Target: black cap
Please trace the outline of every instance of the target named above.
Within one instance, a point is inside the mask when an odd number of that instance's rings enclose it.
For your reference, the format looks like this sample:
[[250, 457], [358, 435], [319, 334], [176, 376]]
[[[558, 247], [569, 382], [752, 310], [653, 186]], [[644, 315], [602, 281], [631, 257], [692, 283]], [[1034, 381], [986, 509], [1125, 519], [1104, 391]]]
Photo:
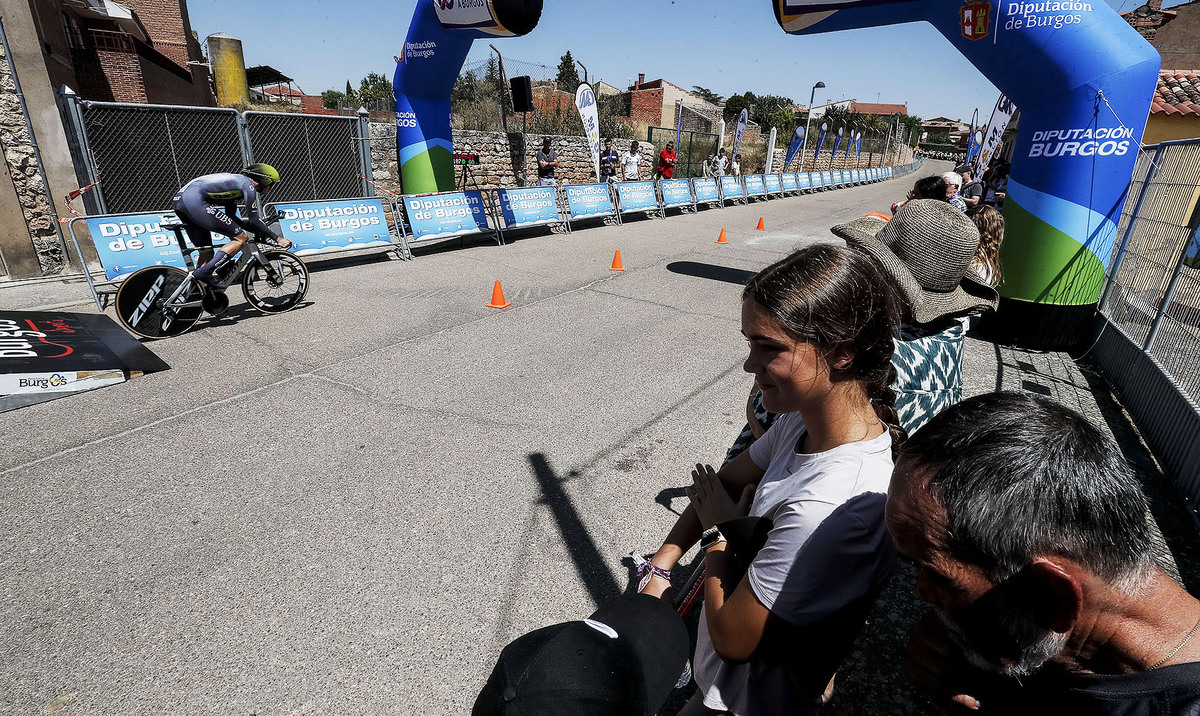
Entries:
[[504, 648], [489, 679], [475, 702], [472, 716], [653, 716], [666, 700], [687, 663], [689, 641], [686, 630], [676, 611], [662, 600], [646, 595], [628, 594], [609, 601], [587, 619], [545, 627], [521, 636]]

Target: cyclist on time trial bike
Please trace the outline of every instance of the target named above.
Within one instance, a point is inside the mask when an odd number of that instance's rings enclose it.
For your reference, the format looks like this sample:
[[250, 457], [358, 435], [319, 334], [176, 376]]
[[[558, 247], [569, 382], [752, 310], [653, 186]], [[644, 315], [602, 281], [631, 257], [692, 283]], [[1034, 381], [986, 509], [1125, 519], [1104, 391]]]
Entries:
[[[174, 210], [183, 225], [193, 245], [200, 249], [201, 266], [192, 273], [196, 279], [214, 288], [224, 288], [213, 272], [239, 253], [248, 239], [247, 229], [261, 236], [269, 237], [284, 250], [292, 245], [287, 238], [277, 237], [259, 217], [255, 205], [258, 195], [265, 195], [268, 188], [280, 180], [279, 172], [270, 165], [258, 163], [248, 166], [239, 173], [214, 173], [195, 178], [182, 187], [173, 200]], [[211, 231], [226, 236], [231, 239], [213, 254]], [[242, 204], [244, 216], [238, 217], [237, 204]]]

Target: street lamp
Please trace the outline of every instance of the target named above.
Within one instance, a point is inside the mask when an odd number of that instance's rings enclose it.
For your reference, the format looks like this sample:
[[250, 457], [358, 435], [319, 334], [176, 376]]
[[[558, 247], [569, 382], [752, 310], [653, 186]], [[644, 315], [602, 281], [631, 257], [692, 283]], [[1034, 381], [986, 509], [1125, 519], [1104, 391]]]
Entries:
[[[819, 88], [825, 88], [825, 84], [819, 80], [813, 87], [810, 96], [809, 111], [806, 120], [805, 132], [804, 136], [807, 143], [809, 128], [811, 122], [813, 107], [813, 102], [815, 98], [815, 91]], [[804, 172], [804, 150], [807, 147], [802, 147], [801, 154], [801, 158], [799, 170], [800, 172]]]

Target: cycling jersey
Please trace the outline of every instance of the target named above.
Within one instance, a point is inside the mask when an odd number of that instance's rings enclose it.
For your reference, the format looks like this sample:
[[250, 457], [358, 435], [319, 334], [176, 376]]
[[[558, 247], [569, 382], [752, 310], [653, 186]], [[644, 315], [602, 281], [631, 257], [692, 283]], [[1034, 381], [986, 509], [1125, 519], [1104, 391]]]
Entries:
[[[256, 205], [258, 194], [254, 182], [243, 174], [225, 173], [216, 173], [195, 178], [182, 187], [173, 199], [174, 208], [194, 245], [211, 246], [211, 238], [207, 232], [212, 231], [232, 238], [243, 231], [248, 231], [274, 239], [278, 238], [258, 216]], [[240, 203], [243, 207], [242, 216], [238, 216], [237, 207]]]

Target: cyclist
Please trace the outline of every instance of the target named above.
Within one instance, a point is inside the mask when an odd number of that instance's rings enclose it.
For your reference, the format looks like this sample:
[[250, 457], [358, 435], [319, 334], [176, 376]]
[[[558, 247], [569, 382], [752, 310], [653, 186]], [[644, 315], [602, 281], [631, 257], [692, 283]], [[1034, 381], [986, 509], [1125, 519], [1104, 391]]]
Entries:
[[[192, 274], [196, 279], [214, 288], [224, 288], [219, 280], [212, 273], [240, 252], [248, 239], [247, 229], [258, 235], [269, 237], [284, 250], [292, 245], [287, 238], [277, 237], [259, 217], [255, 206], [257, 198], [281, 179], [275, 167], [261, 163], [249, 165], [239, 173], [214, 173], [195, 178], [182, 187], [173, 200], [174, 211], [183, 225], [193, 245], [200, 249], [200, 267]], [[229, 241], [213, 253], [211, 231], [229, 237]], [[243, 217], [238, 217], [237, 204], [243, 204]]]

